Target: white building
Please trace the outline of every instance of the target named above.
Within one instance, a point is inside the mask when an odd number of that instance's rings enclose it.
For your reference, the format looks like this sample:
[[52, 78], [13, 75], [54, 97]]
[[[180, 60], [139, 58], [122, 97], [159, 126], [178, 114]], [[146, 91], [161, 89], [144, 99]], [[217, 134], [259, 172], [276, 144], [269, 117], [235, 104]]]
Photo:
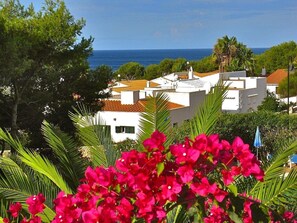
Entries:
[[[134, 140], [136, 140], [139, 133], [139, 125], [140, 117], [141, 113], [145, 111], [145, 107], [148, 100], [140, 96], [145, 94], [145, 89], [141, 92], [137, 90], [135, 91], [121, 91], [121, 99], [110, 99], [103, 101], [105, 105], [102, 110], [98, 112], [96, 118], [101, 120], [101, 124], [102, 123], [106, 125], [110, 128], [112, 138], [114, 142], [119, 142], [124, 140], [128, 138]], [[182, 124], [183, 121], [191, 119], [194, 115], [199, 105], [203, 102], [205, 95], [205, 91], [187, 92], [165, 91], [159, 88], [158, 90], [153, 90], [148, 93], [153, 95], [161, 91], [168, 95], [169, 99], [168, 108], [169, 106], [170, 119], [173, 126], [177, 125]]]
[[266, 77], [246, 77], [246, 71], [226, 72], [222, 73], [216, 72], [204, 73], [200, 73], [194, 72], [192, 75], [190, 71], [188, 76], [186, 72], [180, 72], [172, 74], [152, 80], [151, 82], [157, 82], [160, 86], [169, 89], [170, 87], [176, 89], [176, 91], [183, 91], [188, 92], [195, 91], [199, 91], [203, 90], [207, 93], [217, 84], [219, 80], [222, 80], [225, 85], [229, 85], [227, 92], [227, 96], [222, 105], [222, 110], [227, 112], [234, 113], [243, 113], [256, 110], [266, 96]]
[[234, 113], [245, 113], [251, 111], [256, 111], [258, 106], [260, 105], [266, 96], [266, 77], [230, 77], [223, 82], [229, 85], [229, 89], [228, 89], [226, 98], [223, 102], [222, 106], [222, 110], [227, 112]]
[[169, 109], [172, 125], [179, 125], [184, 121], [192, 118], [196, 112], [198, 107], [203, 101], [205, 96], [220, 79], [229, 87], [226, 98], [222, 105], [222, 110], [227, 112], [236, 113], [241, 113], [256, 110], [266, 96], [266, 77], [246, 77], [246, 71], [218, 73], [220, 72], [214, 72], [206, 74], [201, 74], [190, 70], [190, 72], [179, 72], [160, 77], [150, 81], [142, 80], [123, 81], [112, 88], [112, 93], [113, 97], [102, 102], [106, 105], [96, 114], [110, 129], [112, 138], [115, 142], [119, 142], [128, 138], [135, 140], [139, 132], [139, 128], [140, 114], [145, 111], [145, 107], [147, 102], [146, 97], [153, 96], [159, 92], [164, 92], [169, 98]]
[[278, 87], [280, 82], [287, 77], [288, 73], [287, 74], [287, 70], [283, 69], [277, 69], [277, 70], [270, 74], [267, 78], [267, 90], [272, 93], [274, 93], [278, 98], [279, 96], [278, 91]]

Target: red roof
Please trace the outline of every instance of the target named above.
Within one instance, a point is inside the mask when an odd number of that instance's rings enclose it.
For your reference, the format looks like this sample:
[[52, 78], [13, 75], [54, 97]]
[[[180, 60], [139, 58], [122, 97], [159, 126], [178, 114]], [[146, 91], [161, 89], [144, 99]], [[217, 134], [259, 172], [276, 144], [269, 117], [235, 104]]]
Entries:
[[[145, 107], [147, 103], [147, 100], [143, 99], [142, 100], [138, 100], [135, 104], [121, 104], [121, 101], [117, 100], [105, 100], [103, 101], [104, 105], [102, 108], [102, 111], [109, 111], [128, 112], [143, 112], [145, 111]], [[185, 106], [171, 102], [168, 102], [168, 106], [169, 110], [170, 110], [181, 108]]]
[[287, 75], [287, 70], [285, 69], [277, 69], [276, 71], [270, 74], [267, 78], [267, 84], [279, 84], [283, 79], [287, 77], [288, 73]]

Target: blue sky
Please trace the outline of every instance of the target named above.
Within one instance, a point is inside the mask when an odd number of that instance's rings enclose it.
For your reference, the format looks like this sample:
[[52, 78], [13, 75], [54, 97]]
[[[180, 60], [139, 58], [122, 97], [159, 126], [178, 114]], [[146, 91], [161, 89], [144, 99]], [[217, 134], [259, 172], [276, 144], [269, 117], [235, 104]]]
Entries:
[[[297, 42], [297, 0], [64, 0], [68, 9], [76, 19], [83, 17], [86, 21], [86, 25], [83, 31], [83, 36], [87, 37], [92, 35], [95, 39], [93, 45], [93, 49], [100, 50], [141, 49], [185, 49], [212, 48], [218, 39], [225, 35], [231, 36], [235, 36], [239, 42], [246, 44], [249, 48], [262, 47], [270, 47], [291, 40]], [[26, 5], [30, 2], [34, 2], [34, 6], [38, 10], [43, 1], [39, 0], [20, 0], [21, 3]]]

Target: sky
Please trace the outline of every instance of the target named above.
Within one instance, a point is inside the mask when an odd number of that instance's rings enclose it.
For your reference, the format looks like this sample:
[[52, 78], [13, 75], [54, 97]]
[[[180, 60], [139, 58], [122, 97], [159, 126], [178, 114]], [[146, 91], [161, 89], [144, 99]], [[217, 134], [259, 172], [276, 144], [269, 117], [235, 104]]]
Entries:
[[[82, 36], [87, 37], [91, 36], [94, 38], [93, 47], [96, 50], [150, 49], [189, 49], [212, 48], [218, 39], [226, 35], [236, 37], [238, 41], [246, 45], [250, 48], [258, 48], [274, 46], [289, 41], [297, 41], [297, 0], [64, 0], [68, 9], [75, 19], [85, 18], [86, 25], [82, 31]], [[44, 1], [40, 0], [19, 0], [25, 6], [32, 2], [36, 10], [39, 10]]]

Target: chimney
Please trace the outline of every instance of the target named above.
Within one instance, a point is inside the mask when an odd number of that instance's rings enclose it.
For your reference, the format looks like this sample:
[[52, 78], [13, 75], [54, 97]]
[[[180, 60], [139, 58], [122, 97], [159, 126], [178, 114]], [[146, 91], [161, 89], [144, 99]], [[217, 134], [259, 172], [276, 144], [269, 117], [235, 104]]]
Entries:
[[149, 88], [150, 86], [150, 81], [147, 81], [146, 83], [146, 87]]
[[137, 102], [139, 99], [139, 91], [122, 91], [121, 94], [121, 104], [133, 104], [137, 103]]
[[193, 70], [192, 66], [191, 66], [188, 73], [188, 79], [193, 79]]
[[262, 76], [266, 76], [266, 70], [264, 66], [262, 69], [261, 75], [262, 73]]

